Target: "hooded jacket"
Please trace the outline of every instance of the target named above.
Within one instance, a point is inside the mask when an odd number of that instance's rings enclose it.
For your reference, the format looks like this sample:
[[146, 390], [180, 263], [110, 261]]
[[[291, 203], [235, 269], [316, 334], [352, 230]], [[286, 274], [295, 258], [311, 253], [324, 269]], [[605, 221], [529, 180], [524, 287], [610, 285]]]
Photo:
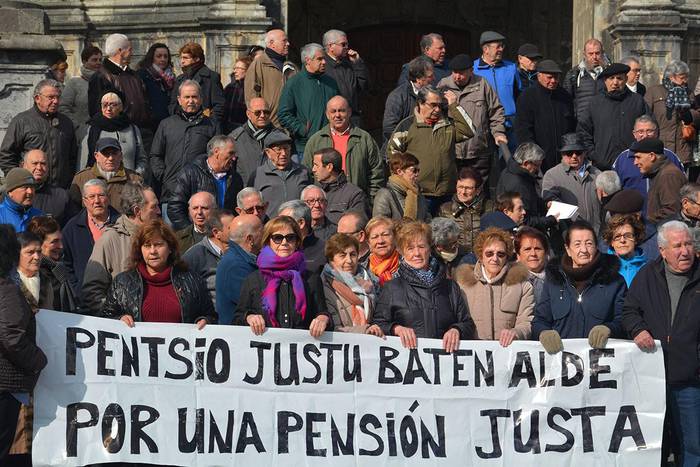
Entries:
[[26, 208], [19, 204], [13, 201], [7, 194], [0, 205], [0, 223], [12, 225], [17, 233], [24, 232], [29, 221], [34, 217], [43, 215], [45, 213], [34, 207]]

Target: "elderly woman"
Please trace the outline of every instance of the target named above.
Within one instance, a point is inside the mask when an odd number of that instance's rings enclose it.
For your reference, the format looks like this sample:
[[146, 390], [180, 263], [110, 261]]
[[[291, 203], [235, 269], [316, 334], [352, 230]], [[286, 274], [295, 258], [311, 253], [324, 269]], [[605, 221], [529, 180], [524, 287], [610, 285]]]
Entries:
[[538, 338], [548, 353], [556, 353], [563, 349], [562, 339], [581, 338], [588, 337], [589, 343], [593, 348], [603, 348], [609, 337], [624, 337], [621, 322], [622, 309], [627, 288], [623, 277], [619, 273], [620, 261], [614, 256], [598, 252], [596, 234], [591, 225], [583, 221], [574, 221], [564, 235], [565, 253], [561, 258], [555, 258], [547, 264], [546, 277], [541, 299], [537, 304], [532, 325], [534, 338]]
[[396, 277], [382, 287], [372, 324], [377, 324], [385, 334], [400, 337], [402, 345], [407, 348], [417, 348], [417, 338], [433, 338], [442, 339], [444, 351], [450, 353], [458, 349], [460, 340], [471, 339], [475, 337], [475, 328], [466, 303], [457, 284], [447, 278], [445, 268], [437, 258], [431, 255], [432, 240], [430, 226], [421, 222], [413, 221], [401, 225], [398, 234], [398, 245], [402, 258]]
[[124, 110], [123, 99], [117, 92], [108, 91], [101, 98], [101, 113], [95, 115], [90, 119], [86, 135], [82, 141], [78, 170], [95, 165], [95, 146], [99, 139], [108, 137], [115, 138], [121, 144], [124, 168], [134, 170], [140, 174], [144, 173], [147, 161], [140, 130], [136, 125], [132, 124], [127, 114]]
[[21, 247], [17, 269], [20, 288], [33, 311], [36, 312], [41, 308], [61, 311], [61, 303], [59, 290], [54, 288], [51, 273], [46, 269], [41, 269], [42, 251], [42, 239], [36, 234], [28, 231], [17, 234]]
[[306, 270], [304, 255], [301, 249], [302, 239], [301, 231], [296, 221], [289, 216], [278, 216], [267, 223], [264, 228], [262, 238], [263, 247], [257, 257], [258, 270], [251, 273], [242, 284], [239, 301], [234, 314], [233, 323], [240, 325], [248, 325], [255, 335], [261, 335], [267, 327], [297, 329], [308, 329], [312, 337], [318, 338], [325, 330], [333, 330], [323, 293], [323, 286], [318, 275]]
[[81, 59], [82, 63], [79, 76], [71, 78], [66, 82], [65, 87], [61, 95], [59, 106], [59, 112], [64, 114], [70, 118], [73, 123], [76, 134], [76, 140], [81, 141], [86, 132], [86, 127], [90, 117], [88, 109], [88, 84], [93, 74], [101, 68], [102, 56], [101, 50], [97, 47], [91, 45], [84, 48], [81, 54]]
[[173, 231], [160, 219], [144, 222], [132, 240], [131, 251], [131, 268], [117, 275], [111, 283], [102, 310], [102, 316], [110, 318], [119, 319], [132, 328], [135, 322], [195, 323], [200, 330], [208, 323], [216, 323], [217, 317], [211, 299], [204, 282], [199, 276], [187, 270], [186, 265], [181, 261], [177, 240]]
[[430, 224], [432, 233], [434, 251], [436, 255], [446, 268], [448, 278], [453, 278], [453, 271], [461, 262], [464, 256], [460, 248], [460, 236], [461, 230], [456, 221], [450, 218], [438, 217], [432, 219]]
[[514, 237], [514, 247], [518, 262], [528, 270], [528, 281], [532, 284], [535, 299], [535, 303], [538, 303], [541, 296], [545, 280], [545, 268], [548, 256], [549, 248], [547, 237], [539, 230], [525, 226], [518, 230]]
[[150, 106], [154, 131], [162, 120], [170, 116], [168, 108], [170, 101], [171, 95], [175, 82], [175, 75], [173, 71], [173, 66], [171, 54], [167, 45], [163, 43], [154, 43], [149, 48], [145, 56], [138, 64], [138, 75], [144, 83]]
[[686, 126], [690, 126], [698, 113], [694, 110], [696, 98], [688, 86], [689, 68], [687, 64], [679, 60], [672, 60], [665, 68], [661, 84], [649, 87], [644, 97], [649, 109], [649, 113], [653, 116], [658, 124], [659, 138], [664, 142], [664, 147], [673, 151], [684, 164], [691, 162], [693, 145], [697, 138], [693, 135], [688, 134], [684, 136]]
[[377, 216], [372, 218], [367, 224], [365, 231], [367, 236], [370, 254], [369, 257], [369, 269], [379, 280], [381, 286], [392, 279], [399, 267], [400, 256], [396, 248], [395, 238], [396, 232], [396, 225], [391, 219], [381, 216]]
[[475, 322], [478, 338], [484, 340], [498, 340], [503, 347], [509, 346], [513, 340], [526, 340], [530, 338], [532, 316], [535, 303], [532, 284], [528, 280], [528, 270], [519, 263], [511, 263], [507, 260], [513, 255], [513, 245], [510, 235], [501, 229], [489, 228], [479, 234], [473, 247], [478, 259], [476, 265], [464, 264], [455, 271], [455, 279], [466, 296], [472, 318]]
[[607, 254], [617, 256], [621, 264], [619, 272], [624, 278], [628, 288], [637, 273], [649, 260], [639, 246], [644, 241], [645, 233], [645, 226], [637, 215], [629, 214], [616, 214], [611, 217], [603, 234], [603, 238], [608, 247]]
[[372, 213], [374, 217], [383, 216], [399, 221], [405, 218], [427, 222], [431, 221], [427, 203], [418, 184], [419, 162], [414, 155], [407, 153], [395, 153], [390, 157], [389, 166], [391, 173], [386, 187], [378, 190], [375, 196]]
[[248, 119], [246, 113], [247, 108], [244, 96], [244, 81], [247, 70], [252, 61], [248, 56], [242, 56], [234, 64], [233, 71], [230, 76], [231, 81], [224, 89], [225, 104], [223, 120], [222, 124], [224, 129], [224, 133], [227, 134], [246, 123]]
[[346, 234], [335, 234], [329, 238], [325, 245], [325, 252], [328, 263], [324, 267], [322, 274], [322, 280], [327, 307], [334, 324], [334, 331], [372, 334], [383, 338], [382, 330], [376, 325], [369, 325], [373, 314], [379, 288], [378, 279], [370, 272], [358, 263], [359, 249], [359, 242], [353, 236]]
[[[35, 342], [36, 324], [34, 314], [12, 277], [13, 272], [18, 263], [21, 247], [14, 230], [10, 225], [0, 223], [0, 401], [0, 460], [5, 459], [13, 442], [18, 422], [25, 424], [28, 420], [26, 416], [20, 417], [21, 400], [25, 404], [29, 404], [29, 395], [33, 390], [41, 370], [46, 366], [47, 358]], [[20, 234], [34, 237], [32, 244], [32, 256], [38, 257], [40, 253], [40, 244], [32, 233]]]

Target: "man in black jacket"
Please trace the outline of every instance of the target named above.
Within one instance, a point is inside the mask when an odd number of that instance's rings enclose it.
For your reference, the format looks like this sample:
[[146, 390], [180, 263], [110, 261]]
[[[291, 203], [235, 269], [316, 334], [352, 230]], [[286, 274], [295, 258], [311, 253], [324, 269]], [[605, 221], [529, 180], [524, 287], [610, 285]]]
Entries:
[[580, 63], [567, 73], [564, 79], [563, 86], [566, 91], [571, 95], [574, 100], [575, 114], [578, 119], [582, 118], [582, 113], [587, 107], [593, 97], [601, 92], [603, 83], [597, 79], [599, 75], [609, 63], [604, 53], [602, 44], [598, 39], [592, 38], [584, 43], [583, 59]]
[[229, 135], [235, 140], [236, 152], [236, 169], [244, 182], [248, 181], [252, 175], [267, 159], [264, 149], [264, 142], [265, 138], [274, 128], [270, 120], [271, 113], [269, 106], [262, 97], [253, 97], [247, 104], [246, 114], [248, 119], [246, 123], [232, 131]]
[[542, 171], [545, 172], [558, 164], [561, 160], [558, 150], [562, 135], [575, 130], [575, 121], [573, 113], [573, 102], [571, 96], [559, 86], [561, 70], [553, 60], [541, 60], [537, 65], [536, 83], [522, 92], [517, 101], [515, 126], [516, 138], [519, 143], [533, 142], [540, 146], [546, 154], [542, 166]]
[[676, 460], [676, 465], [700, 465], [700, 320], [697, 315], [700, 290], [700, 267], [696, 258], [691, 230], [681, 221], [671, 221], [658, 227], [658, 241], [661, 257], [643, 267], [636, 276], [627, 294], [623, 311], [623, 326], [641, 350], [650, 351], [655, 350], [655, 339], [659, 340], [664, 353], [667, 389], [667, 405], [675, 436], [679, 442], [681, 459]]

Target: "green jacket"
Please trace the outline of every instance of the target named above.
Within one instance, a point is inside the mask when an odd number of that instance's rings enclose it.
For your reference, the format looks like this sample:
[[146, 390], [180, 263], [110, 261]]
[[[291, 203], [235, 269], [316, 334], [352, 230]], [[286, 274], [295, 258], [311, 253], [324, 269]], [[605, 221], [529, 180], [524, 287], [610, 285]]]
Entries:
[[328, 123], [325, 112], [327, 102], [339, 93], [336, 81], [325, 74], [311, 74], [304, 68], [303, 70], [288, 80], [282, 91], [279, 107], [279, 120], [283, 127], [289, 131], [294, 140], [299, 156], [304, 153], [304, 147], [309, 137], [319, 130]]
[[[368, 132], [353, 126], [350, 130], [346, 159], [346, 168], [345, 172], [349, 182], [359, 187], [373, 199], [377, 191], [386, 185], [384, 162], [380, 154], [377, 144]], [[308, 139], [304, 153], [303, 163], [311, 170], [313, 163], [313, 154], [324, 148], [333, 147], [333, 141], [331, 135], [330, 125], [327, 125]]]

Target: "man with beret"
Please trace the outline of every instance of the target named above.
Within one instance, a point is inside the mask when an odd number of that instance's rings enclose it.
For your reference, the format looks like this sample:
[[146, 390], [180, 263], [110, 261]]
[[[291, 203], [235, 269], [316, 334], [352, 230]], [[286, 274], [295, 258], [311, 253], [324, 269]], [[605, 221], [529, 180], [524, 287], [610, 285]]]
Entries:
[[312, 178], [308, 168], [291, 160], [291, 137], [279, 130], [274, 130], [264, 139], [265, 152], [267, 159], [264, 164], [257, 168], [247, 185], [253, 187], [260, 192], [268, 203], [267, 212], [276, 213], [281, 204], [290, 200], [299, 199], [302, 191], [305, 186], [312, 184]]
[[647, 219], [655, 224], [679, 212], [681, 208], [680, 189], [687, 181], [685, 175], [665, 156], [663, 143], [661, 140], [648, 138], [637, 141], [631, 145], [630, 150], [634, 155], [634, 162], [643, 176], [650, 179], [650, 184], [647, 199]]
[[543, 57], [535, 44], [525, 43], [519, 47], [517, 54], [518, 73], [520, 78], [521, 90], [525, 90], [535, 84], [538, 71], [537, 70], [537, 64]]
[[598, 39], [592, 38], [584, 43], [583, 59], [580, 63], [567, 73], [562, 84], [564, 89], [571, 95], [574, 100], [575, 114], [577, 119], [582, 118], [582, 113], [587, 107], [591, 99], [596, 95], [601, 92], [603, 83], [597, 80], [604, 68], [609, 64], [605, 55], [602, 44]]
[[450, 62], [451, 75], [442, 79], [438, 84], [438, 89], [444, 91], [446, 95], [453, 95], [460, 107], [462, 107], [471, 118], [475, 131], [475, 136], [469, 140], [456, 144], [456, 156], [459, 167], [469, 166], [478, 172], [482, 179], [482, 185], [487, 185], [490, 168], [491, 157], [496, 149], [496, 144], [507, 143], [504, 111], [496, 93], [486, 80], [479, 76], [475, 76], [473, 72], [473, 64], [471, 58], [465, 54], [458, 54]]
[[554, 60], [544, 59], [537, 64], [536, 84], [524, 90], [518, 99], [515, 126], [516, 138], [520, 145], [525, 142], [533, 142], [540, 146], [546, 154], [541, 169], [545, 172], [560, 163], [561, 159], [558, 147], [563, 135], [575, 131], [575, 120], [573, 112], [573, 102], [571, 96], [559, 86], [562, 71]]
[[582, 139], [589, 153], [589, 157], [600, 170], [607, 170], [611, 168], [618, 154], [631, 145], [634, 139], [632, 135], [635, 120], [640, 116], [647, 113], [647, 107], [643, 99], [639, 94], [631, 92], [626, 85], [628, 66], [621, 63], [614, 63], [601, 72], [598, 78], [603, 81], [605, 88], [604, 92], [594, 96], [578, 121], [577, 132]]
[[0, 206], [0, 224], [8, 224], [12, 225], [17, 233], [23, 232], [31, 218], [43, 215], [43, 212], [38, 209], [33, 207], [33, 200], [35, 191], [36, 183], [31, 172], [23, 168], [13, 168], [8, 173], [5, 179], [4, 187], [6, 195]]
[[[450, 70], [446, 56], [446, 49], [444, 41], [441, 35], [436, 33], [430, 33], [423, 36], [420, 41], [419, 46], [423, 57], [426, 57], [433, 66], [434, 75], [432, 82], [428, 83], [434, 85], [444, 78], [450, 76]], [[401, 73], [397, 83], [397, 87], [409, 81], [409, 62], [402, 65]]]

